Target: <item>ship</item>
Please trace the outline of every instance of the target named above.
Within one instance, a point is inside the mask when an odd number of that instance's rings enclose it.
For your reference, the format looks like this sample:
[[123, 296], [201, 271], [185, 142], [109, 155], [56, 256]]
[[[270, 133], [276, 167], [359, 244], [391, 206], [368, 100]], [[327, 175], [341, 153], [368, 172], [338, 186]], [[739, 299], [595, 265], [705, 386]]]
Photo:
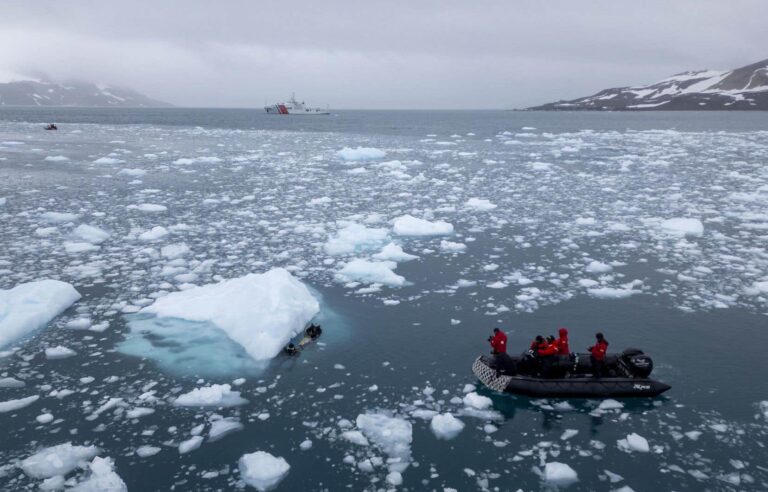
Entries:
[[292, 115], [330, 115], [330, 111], [326, 109], [316, 108], [310, 108], [306, 107], [305, 102], [296, 101], [295, 94], [292, 94], [291, 98], [286, 102], [265, 106], [265, 111], [269, 114]]

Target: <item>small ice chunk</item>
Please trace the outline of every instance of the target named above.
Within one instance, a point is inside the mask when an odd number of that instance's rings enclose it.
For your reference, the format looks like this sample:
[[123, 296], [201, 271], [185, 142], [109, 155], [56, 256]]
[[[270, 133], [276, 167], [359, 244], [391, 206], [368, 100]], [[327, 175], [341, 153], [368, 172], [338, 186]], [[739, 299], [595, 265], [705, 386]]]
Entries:
[[612, 399], [606, 399], [601, 401], [597, 409], [603, 410], [607, 410], [622, 409], [624, 406], [624, 404], [616, 400]]
[[173, 403], [176, 406], [224, 407], [238, 406], [249, 402], [240, 396], [240, 391], [232, 391], [230, 384], [215, 384], [210, 386], [197, 388], [176, 398]]
[[661, 224], [661, 228], [666, 232], [671, 235], [679, 237], [683, 237], [687, 236], [692, 237], [701, 237], [704, 232], [704, 226], [700, 220], [689, 218], [675, 218], [664, 220]]
[[54, 416], [50, 413], [44, 413], [36, 417], [36, 421], [41, 424], [46, 424], [51, 422], [54, 420]]
[[218, 420], [212, 422], [208, 437], [209, 441], [216, 441], [232, 433], [242, 430], [244, 427], [236, 418], [225, 418]]
[[579, 433], [579, 431], [574, 429], [566, 429], [562, 434], [560, 438], [562, 440], [567, 440], [575, 436]]
[[336, 232], [324, 245], [324, 251], [330, 255], [344, 255], [372, 249], [378, 249], [387, 239], [389, 235], [387, 229], [377, 228], [369, 228], [359, 224], [353, 223], [348, 223]]
[[79, 466], [81, 462], [89, 460], [93, 458], [97, 455], [99, 450], [94, 446], [73, 446], [70, 441], [62, 444], [42, 449], [42, 450], [23, 460], [19, 465], [28, 476], [39, 479], [52, 477], [58, 475], [65, 475]]
[[381, 159], [386, 156], [386, 152], [380, 149], [376, 148], [358, 146], [357, 148], [345, 147], [337, 152], [336, 155], [343, 160], [348, 161], [361, 161]]
[[201, 446], [204, 438], [202, 436], [196, 435], [186, 440], [181, 442], [178, 446], [178, 450], [180, 454], [185, 454], [197, 449]]
[[313, 445], [313, 443], [310, 439], [306, 439], [300, 443], [299, 448], [304, 451], [311, 449]]
[[454, 228], [452, 224], [442, 221], [438, 221], [432, 222], [414, 217], [410, 215], [405, 215], [395, 219], [393, 223], [393, 230], [396, 235], [405, 236], [424, 236], [447, 235], [453, 234]]
[[162, 448], [147, 445], [143, 445], [136, 449], [136, 453], [139, 457], [144, 458], [153, 456], [160, 452]]
[[646, 453], [650, 451], [649, 443], [645, 438], [635, 433], [630, 433], [626, 438], [617, 441], [619, 448], [627, 452], [634, 451]]
[[613, 269], [611, 265], [597, 261], [592, 261], [586, 268], [587, 273], [596, 273], [598, 274], [610, 272]]
[[406, 253], [403, 251], [402, 247], [394, 243], [390, 243], [384, 246], [380, 252], [373, 255], [373, 258], [377, 260], [399, 262], [406, 262], [420, 258], [418, 256]]
[[156, 410], [152, 408], [142, 407], [137, 407], [126, 411], [125, 415], [127, 419], [136, 419], [153, 414]]
[[158, 240], [168, 235], [169, 234], [168, 230], [164, 227], [160, 226], [155, 226], [149, 230], [142, 233], [138, 236], [138, 240], [146, 242], [150, 242]]
[[18, 339], [47, 324], [54, 318], [68, 308], [81, 297], [75, 288], [70, 284], [56, 280], [42, 280], [18, 285], [8, 290], [0, 290], [0, 348]]
[[404, 285], [406, 281], [404, 277], [396, 274], [393, 270], [397, 265], [396, 263], [387, 261], [381, 262], [373, 262], [359, 258], [346, 263], [336, 274], [336, 280], [343, 282], [351, 282], [356, 281], [368, 283], [376, 283], [394, 287], [400, 286]]
[[74, 236], [92, 244], [100, 244], [105, 241], [110, 237], [110, 233], [102, 229], [95, 226], [84, 224], [80, 224], [73, 232]]
[[0, 403], [0, 413], [5, 413], [15, 411], [25, 407], [31, 404], [39, 399], [39, 395], [36, 395], [18, 399], [13, 399], [1, 402]]
[[465, 205], [466, 208], [478, 211], [489, 211], [497, 208], [497, 205], [493, 204], [489, 200], [477, 198], [470, 198]]
[[402, 474], [400, 472], [396, 471], [391, 471], [393, 472], [388, 473], [386, 477], [386, 482], [393, 486], [398, 486], [402, 484], [403, 482]]
[[68, 490], [72, 492], [128, 492], [127, 486], [118, 474], [114, 470], [114, 461], [110, 458], [95, 457], [89, 465], [90, 475], [85, 480]]
[[466, 251], [467, 247], [465, 243], [454, 242], [442, 240], [440, 244], [440, 249], [443, 251], [453, 253], [458, 253]]
[[545, 465], [542, 477], [545, 482], [552, 485], [565, 486], [574, 483], [578, 480], [578, 476], [575, 470], [572, 469], [569, 465], [558, 462], [550, 462], [545, 464]]
[[485, 410], [492, 406], [492, 401], [490, 398], [480, 395], [475, 392], [472, 392], [465, 395], [462, 401], [466, 406], [480, 410]]
[[357, 430], [349, 430], [351, 431], [346, 431], [341, 434], [342, 438], [354, 444], [361, 446], [368, 446], [369, 442], [362, 432]]
[[16, 388], [25, 387], [25, 382], [12, 377], [4, 377], [0, 379], [0, 388]]
[[269, 490], [274, 487], [283, 480], [290, 470], [290, 466], [284, 458], [274, 456], [269, 453], [262, 451], [246, 454], [240, 458], [238, 463], [241, 476], [244, 482], [262, 492]]
[[356, 420], [356, 425], [372, 443], [389, 456], [389, 470], [402, 473], [409, 465], [411, 460], [412, 424], [406, 420], [381, 413], [360, 414]]
[[46, 348], [45, 351], [46, 358], [50, 360], [57, 359], [63, 359], [75, 356], [77, 352], [73, 350], [63, 346], [59, 345], [60, 346]]
[[438, 439], [449, 440], [455, 438], [463, 429], [465, 425], [462, 421], [456, 418], [450, 413], [448, 413], [435, 415], [431, 420], [430, 427], [432, 431]]

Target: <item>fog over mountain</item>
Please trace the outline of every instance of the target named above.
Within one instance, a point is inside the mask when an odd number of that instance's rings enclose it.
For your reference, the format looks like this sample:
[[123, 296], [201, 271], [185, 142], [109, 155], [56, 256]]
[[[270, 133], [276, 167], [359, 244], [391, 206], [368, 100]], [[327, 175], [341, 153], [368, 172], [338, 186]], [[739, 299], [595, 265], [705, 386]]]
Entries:
[[86, 107], [166, 107], [170, 104], [152, 99], [135, 91], [124, 88], [81, 82], [58, 83], [44, 80], [25, 80], [0, 83], [0, 106], [63, 106]]
[[173, 0], [158, 2], [142, 0], [127, 3], [82, 1], [42, 2], [5, 2], [0, 24], [0, 82], [44, 76], [57, 81], [75, 80], [129, 88], [174, 105], [256, 107], [288, 97], [293, 92], [312, 105], [336, 108], [514, 108], [579, 97], [607, 87], [649, 83], [693, 67], [739, 67], [764, 58], [768, 37], [763, 20], [768, 18], [768, 2], [753, 0], [730, 2], [690, 0], [631, 3], [602, 0], [535, 2], [428, 0], [417, 2], [366, 1], [290, 2], [236, 0], [220, 3]]

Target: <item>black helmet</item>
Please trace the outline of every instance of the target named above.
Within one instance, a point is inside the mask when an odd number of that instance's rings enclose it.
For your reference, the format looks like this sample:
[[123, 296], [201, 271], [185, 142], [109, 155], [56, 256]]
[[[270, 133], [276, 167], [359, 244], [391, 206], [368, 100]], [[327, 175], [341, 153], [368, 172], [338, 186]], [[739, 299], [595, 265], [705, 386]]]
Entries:
[[600, 341], [604, 340], [604, 336], [602, 332], [599, 332], [595, 334], [597, 340]]

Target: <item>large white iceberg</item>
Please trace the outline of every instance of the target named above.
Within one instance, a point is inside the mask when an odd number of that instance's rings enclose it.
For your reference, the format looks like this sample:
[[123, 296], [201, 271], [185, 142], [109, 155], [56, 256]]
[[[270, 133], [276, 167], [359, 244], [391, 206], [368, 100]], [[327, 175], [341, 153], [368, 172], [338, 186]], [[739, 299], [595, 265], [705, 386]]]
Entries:
[[218, 283], [195, 287], [184, 291], [171, 293], [141, 311], [165, 318], [179, 318], [192, 321], [210, 322], [222, 330], [234, 341], [241, 345], [254, 360], [270, 359], [277, 355], [291, 338], [303, 330], [306, 325], [319, 311], [319, 304], [305, 285], [283, 268], [275, 268], [263, 274], [252, 274]]
[[71, 284], [51, 279], [20, 284], [8, 290], [0, 290], [0, 348], [45, 325], [82, 297]]
[[290, 466], [283, 457], [276, 457], [264, 451], [257, 451], [257, 452], [246, 454], [241, 457], [238, 463], [241, 476], [244, 482], [262, 492], [269, 490], [276, 486], [289, 472]]
[[454, 229], [452, 224], [442, 221], [438, 221], [432, 222], [414, 217], [410, 215], [405, 215], [395, 219], [393, 224], [394, 226], [394, 233], [401, 236], [423, 236], [446, 235], [452, 234]]

